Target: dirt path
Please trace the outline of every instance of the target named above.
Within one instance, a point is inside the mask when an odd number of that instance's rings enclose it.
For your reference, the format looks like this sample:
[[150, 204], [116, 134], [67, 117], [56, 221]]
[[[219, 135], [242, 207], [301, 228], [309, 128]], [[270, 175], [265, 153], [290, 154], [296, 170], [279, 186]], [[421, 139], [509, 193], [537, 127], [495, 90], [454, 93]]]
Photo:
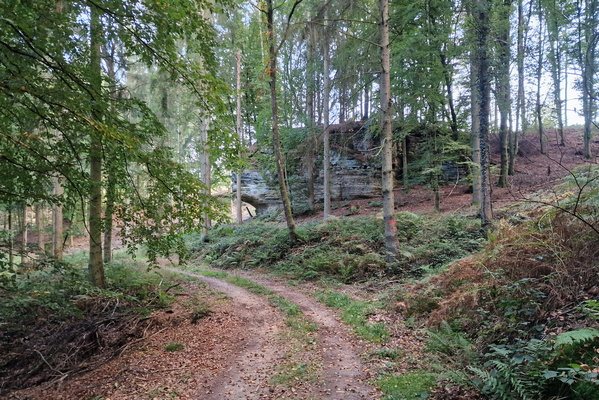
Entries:
[[258, 278], [243, 272], [240, 275], [253, 280], [282, 296], [287, 300], [300, 306], [305, 315], [319, 326], [318, 337], [319, 345], [323, 352], [323, 373], [325, 380], [321, 387], [321, 393], [328, 399], [348, 400], [365, 398], [370, 399], [376, 398], [376, 394], [371, 386], [366, 382], [367, 372], [359, 356], [360, 352], [345, 325], [341, 323], [332, 311], [311, 297], [263, 277]]
[[[195, 274], [175, 269], [167, 269], [198, 278], [215, 289], [233, 297], [248, 313], [250, 340], [235, 359], [230, 360], [230, 366], [219, 374], [206, 390], [206, 400], [235, 399], [272, 398], [273, 389], [264, 383], [273, 372], [273, 368], [282, 357], [283, 350], [278, 346], [274, 335], [279, 331], [277, 318], [264, 299], [218, 279]], [[345, 325], [341, 324], [332, 311], [309, 296], [283, 285], [264, 278], [257, 278], [246, 273], [240, 275], [259, 283], [300, 307], [306, 316], [318, 325], [318, 347], [322, 357], [322, 380], [309, 389], [310, 398], [335, 400], [374, 399], [378, 398], [376, 391], [367, 381], [368, 377], [367, 370], [359, 356], [359, 350]]]
[[279, 314], [262, 298], [238, 287], [215, 278], [208, 277], [168, 268], [174, 272], [183, 273], [201, 280], [211, 287], [233, 298], [235, 308], [240, 314], [244, 329], [235, 333], [241, 346], [237, 348], [232, 358], [228, 359], [228, 367], [224, 369], [210, 381], [205, 381], [199, 391], [201, 399], [212, 400], [257, 399], [270, 398], [272, 393], [267, 383], [273, 372], [273, 368], [282, 357], [283, 349], [276, 345], [276, 335], [280, 330], [282, 322]]

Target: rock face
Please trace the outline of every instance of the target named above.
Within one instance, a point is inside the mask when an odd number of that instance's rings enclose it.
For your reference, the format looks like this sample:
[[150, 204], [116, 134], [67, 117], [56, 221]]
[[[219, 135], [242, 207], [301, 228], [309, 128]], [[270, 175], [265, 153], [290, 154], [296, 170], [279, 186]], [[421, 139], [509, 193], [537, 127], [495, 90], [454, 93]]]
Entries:
[[[381, 196], [381, 181], [380, 158], [378, 154], [379, 140], [373, 137], [367, 126], [362, 122], [352, 122], [330, 126], [331, 192], [331, 200], [349, 200], [359, 198], [368, 198]], [[269, 175], [265, 176], [258, 170], [245, 170], [241, 175], [242, 187], [242, 200], [254, 206], [258, 215], [281, 207], [280, 193], [275, 178]], [[302, 175], [292, 176], [293, 183], [291, 198], [296, 205], [307, 199], [308, 176]], [[315, 181], [315, 199], [318, 203], [323, 201], [323, 159], [322, 148], [315, 162], [315, 171], [319, 171]], [[235, 183], [232, 192], [236, 193]], [[233, 176], [234, 183], [237, 176]]]
[[[377, 153], [379, 144], [378, 139], [373, 138], [369, 129], [361, 121], [330, 126], [331, 190], [331, 200], [349, 200], [359, 198], [368, 198], [380, 196], [381, 192], [381, 169], [380, 157]], [[323, 183], [324, 179], [321, 153], [316, 166], [319, 173], [315, 183], [315, 198], [319, 201], [324, 200], [323, 189]]]
[[[241, 175], [241, 197], [242, 201], [254, 206], [257, 214], [262, 214], [282, 207], [279, 189], [269, 183], [272, 179], [267, 180], [260, 171], [254, 170], [244, 170]], [[237, 191], [235, 182], [237, 178], [235, 172], [232, 178], [233, 182], [232, 191], [235, 195]]]

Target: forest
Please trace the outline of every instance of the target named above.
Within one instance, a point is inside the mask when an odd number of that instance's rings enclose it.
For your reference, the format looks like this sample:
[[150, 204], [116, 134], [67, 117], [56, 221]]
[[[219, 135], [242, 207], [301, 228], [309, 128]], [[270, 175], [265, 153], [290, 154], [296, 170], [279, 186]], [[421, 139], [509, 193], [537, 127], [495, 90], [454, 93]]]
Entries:
[[559, 399], [596, 400], [599, 396], [599, 127], [599, 0], [168, 0], [0, 0], [0, 397], [11, 399], [364, 399]]

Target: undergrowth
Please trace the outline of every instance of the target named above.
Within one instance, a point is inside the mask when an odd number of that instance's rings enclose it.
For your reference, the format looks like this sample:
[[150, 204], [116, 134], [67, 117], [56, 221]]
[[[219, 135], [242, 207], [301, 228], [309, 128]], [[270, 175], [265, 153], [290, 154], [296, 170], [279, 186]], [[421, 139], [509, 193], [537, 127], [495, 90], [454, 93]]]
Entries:
[[317, 297], [321, 302], [330, 307], [341, 310], [341, 317], [343, 321], [351, 327], [357, 335], [369, 341], [377, 343], [382, 343], [388, 340], [389, 336], [389, 332], [384, 323], [373, 323], [368, 321], [368, 316], [375, 313], [375, 309], [376, 305], [354, 300], [346, 294], [332, 291], [324, 291], [326, 292], [317, 293]]
[[[99, 289], [89, 283], [86, 254], [74, 254], [65, 257], [64, 261], [46, 260], [34, 266], [16, 269], [10, 279], [1, 281], [0, 299], [0, 393], [15, 387], [21, 388], [41, 383], [54, 376], [57, 371], [77, 371], [81, 362], [93, 365], [92, 360], [106, 357], [126, 344], [129, 339], [144, 333], [147, 324], [145, 316], [155, 309], [169, 306], [174, 300], [174, 295], [182, 282], [178, 277], [162, 272], [147, 270], [147, 265], [119, 256], [105, 266], [107, 289]], [[205, 310], [196, 309], [199, 319]]]
[[400, 238], [400, 259], [396, 265], [388, 265], [385, 260], [382, 220], [372, 216], [334, 219], [323, 222], [314, 222], [301, 225], [297, 230], [301, 240], [294, 248], [289, 243], [287, 230], [280, 225], [261, 221], [254, 221], [238, 225], [220, 226], [209, 234], [207, 243], [200, 243], [196, 237], [188, 237], [188, 244], [197, 254], [213, 265], [222, 268], [260, 268], [301, 279], [308, 280], [331, 277], [346, 283], [377, 277], [434, 272], [443, 268], [460, 258], [479, 249], [483, 241], [479, 222], [474, 218], [466, 216], [433, 217], [404, 212], [397, 214], [398, 234]]

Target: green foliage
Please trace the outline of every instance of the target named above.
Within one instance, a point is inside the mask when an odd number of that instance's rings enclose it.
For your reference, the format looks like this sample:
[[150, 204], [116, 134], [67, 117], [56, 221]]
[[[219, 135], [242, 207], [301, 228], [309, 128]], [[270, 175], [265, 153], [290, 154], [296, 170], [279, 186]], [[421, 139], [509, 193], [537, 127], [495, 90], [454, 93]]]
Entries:
[[598, 300], [594, 300], [590, 299], [592, 300], [586, 300], [582, 302], [580, 306], [579, 306], [582, 313], [588, 317], [593, 319], [595, 320], [599, 320], [599, 302]]
[[384, 376], [378, 379], [377, 383], [384, 395], [383, 400], [411, 400], [426, 399], [436, 384], [436, 375], [425, 371], [417, 370], [398, 376]]
[[555, 341], [555, 346], [556, 350], [562, 350], [567, 347], [571, 347], [574, 345], [580, 345], [593, 340], [599, 338], [599, 332], [597, 329], [589, 328], [580, 329], [580, 330], [565, 332], [558, 335]]
[[599, 348], [599, 330], [592, 328], [584, 328], [579, 330], [564, 332], [557, 336], [553, 345], [553, 357], [547, 368], [543, 373], [544, 377], [548, 382], [550, 394], [565, 396], [570, 399], [577, 400], [590, 400], [596, 398], [596, 394], [599, 390], [599, 361], [597, 357], [597, 348]]
[[376, 304], [371, 304], [360, 301], [354, 301], [347, 294], [331, 291], [326, 291], [317, 294], [317, 298], [327, 306], [338, 309], [342, 311], [341, 317], [344, 322], [351, 326], [357, 335], [369, 341], [381, 343], [387, 341], [389, 337], [389, 332], [385, 324], [381, 323], [372, 323], [368, 321], [369, 315], [375, 314]]
[[536, 400], [540, 398], [546, 386], [542, 373], [548, 352], [551, 348], [545, 342], [538, 340], [531, 340], [527, 342], [519, 342], [509, 345], [494, 345], [490, 347], [490, 351], [484, 356], [488, 358], [484, 365], [484, 369], [474, 367], [469, 368], [481, 380], [474, 383], [480, 385], [483, 393], [490, 395], [502, 400]]
[[483, 241], [478, 220], [460, 216], [438, 218], [403, 212], [397, 215], [402, 258], [400, 262], [401, 269], [389, 267], [385, 261], [382, 220], [371, 216], [362, 217], [333, 219], [325, 222], [304, 224], [296, 229], [303, 241], [294, 248], [290, 247], [287, 231], [281, 226], [263, 221], [254, 221], [240, 225], [229, 225], [218, 227], [208, 235], [208, 243], [199, 243], [197, 236], [189, 235], [186, 240], [192, 251], [203, 253], [207, 260], [218, 267], [262, 268], [308, 280], [330, 276], [347, 283], [370, 278], [396, 274], [406, 270], [416, 270], [427, 271], [437, 269], [480, 248]]
[[173, 352], [182, 350], [184, 347], [185, 346], [181, 343], [174, 342], [170, 343], [165, 347], [165, 351], [169, 352]]
[[225, 278], [226, 281], [235, 285], [246, 289], [251, 292], [255, 294], [262, 295], [271, 295], [274, 293], [269, 289], [249, 279], [235, 275], [230, 275]]

